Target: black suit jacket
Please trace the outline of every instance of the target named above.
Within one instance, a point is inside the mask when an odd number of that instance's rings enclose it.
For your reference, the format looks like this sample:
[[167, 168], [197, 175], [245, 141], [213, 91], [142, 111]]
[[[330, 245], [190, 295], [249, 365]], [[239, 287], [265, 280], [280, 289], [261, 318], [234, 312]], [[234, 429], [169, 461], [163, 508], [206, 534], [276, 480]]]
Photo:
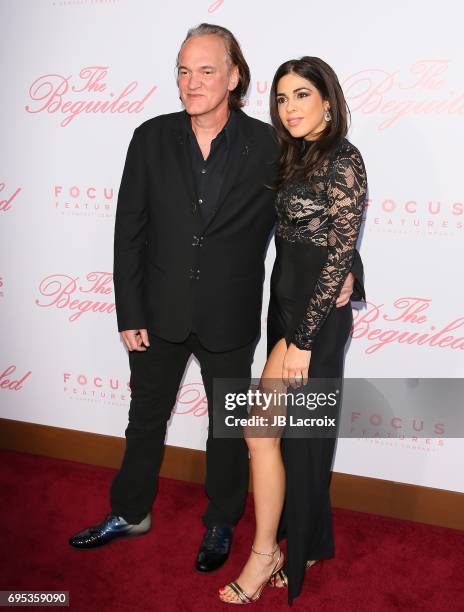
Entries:
[[[156, 117], [145, 122], [135, 129], [127, 154], [118, 196], [114, 246], [114, 281], [118, 330], [147, 328], [156, 335], [173, 342], [182, 342], [193, 330], [207, 349], [214, 351], [230, 350], [251, 342], [259, 335], [266, 246], [275, 222], [274, 191], [268, 187], [275, 182], [279, 149], [270, 125], [250, 117], [239, 110], [237, 114], [237, 135], [233, 142], [226, 175], [222, 185], [217, 210], [205, 226], [196, 207], [196, 198], [187, 142], [184, 136], [185, 111]], [[352, 268], [357, 280], [357, 299], [364, 297], [361, 260], [358, 253]]]

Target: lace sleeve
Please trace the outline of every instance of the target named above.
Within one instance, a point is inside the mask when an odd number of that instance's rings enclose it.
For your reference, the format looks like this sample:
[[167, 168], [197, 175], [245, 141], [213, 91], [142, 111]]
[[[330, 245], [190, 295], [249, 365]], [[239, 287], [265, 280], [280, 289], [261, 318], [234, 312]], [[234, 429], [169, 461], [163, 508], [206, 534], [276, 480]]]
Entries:
[[327, 239], [328, 255], [320, 274], [305, 314], [291, 340], [300, 349], [311, 350], [314, 339], [331, 310], [351, 268], [362, 219], [367, 182], [364, 164], [361, 156], [356, 149], [343, 154], [335, 160], [327, 181], [327, 186], [329, 223]]

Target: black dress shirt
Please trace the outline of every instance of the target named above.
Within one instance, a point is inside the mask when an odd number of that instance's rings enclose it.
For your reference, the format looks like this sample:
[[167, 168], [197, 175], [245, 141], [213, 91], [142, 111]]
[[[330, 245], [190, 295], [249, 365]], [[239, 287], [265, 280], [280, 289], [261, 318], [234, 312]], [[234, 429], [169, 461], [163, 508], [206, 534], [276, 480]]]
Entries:
[[212, 140], [210, 152], [206, 160], [204, 159], [196, 137], [191, 125], [191, 118], [186, 115], [186, 128], [189, 145], [189, 152], [196, 191], [197, 209], [205, 223], [214, 215], [218, 208], [220, 191], [226, 171], [230, 151], [237, 129], [236, 111], [231, 110], [229, 118], [226, 124], [219, 134]]

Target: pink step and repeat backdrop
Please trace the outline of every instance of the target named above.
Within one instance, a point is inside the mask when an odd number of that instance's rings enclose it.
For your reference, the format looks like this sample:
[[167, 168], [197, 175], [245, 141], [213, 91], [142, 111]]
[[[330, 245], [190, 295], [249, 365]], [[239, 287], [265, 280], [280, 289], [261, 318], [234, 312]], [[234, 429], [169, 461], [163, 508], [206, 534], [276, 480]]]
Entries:
[[[204, 21], [222, 24], [236, 33], [253, 72], [246, 112], [267, 122], [269, 87], [276, 67], [283, 61], [306, 54], [319, 56], [335, 67], [353, 114], [350, 138], [362, 151], [367, 167], [370, 189], [360, 246], [365, 266], [368, 307], [354, 311], [355, 321], [346, 363], [346, 377], [378, 377], [460, 378], [464, 372], [464, 310], [462, 284], [464, 197], [462, 190], [464, 82], [460, 3], [444, 0], [438, 7], [418, 0], [406, 0], [400, 4], [334, 0], [330, 4], [295, 0], [288, 5], [276, 0], [171, 0], [1, 0], [1, 93], [0, 250], [0, 314], [2, 322], [0, 366], [1, 417], [117, 436], [124, 435], [130, 398], [128, 359], [117, 331], [112, 282], [112, 243], [117, 194], [127, 147], [135, 127], [152, 116], [181, 109], [175, 82], [175, 56], [188, 28]], [[337, 471], [464, 492], [462, 440], [456, 438], [406, 439], [364, 438], [339, 440], [335, 465]], [[168, 428], [168, 444], [203, 450], [207, 430], [206, 401], [197, 363], [189, 366]], [[259, 376], [265, 360], [264, 336], [255, 354], [254, 375]], [[272, 247], [268, 252], [265, 304], [269, 295], [268, 280], [275, 253]]]

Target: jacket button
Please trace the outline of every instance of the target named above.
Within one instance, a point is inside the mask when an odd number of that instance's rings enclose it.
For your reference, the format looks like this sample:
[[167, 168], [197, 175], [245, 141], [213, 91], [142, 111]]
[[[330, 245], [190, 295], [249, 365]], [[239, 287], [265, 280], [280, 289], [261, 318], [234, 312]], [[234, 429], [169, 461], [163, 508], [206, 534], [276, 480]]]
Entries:
[[193, 235], [192, 240], [192, 246], [197, 246], [201, 247], [203, 244], [203, 236], [199, 236]]

